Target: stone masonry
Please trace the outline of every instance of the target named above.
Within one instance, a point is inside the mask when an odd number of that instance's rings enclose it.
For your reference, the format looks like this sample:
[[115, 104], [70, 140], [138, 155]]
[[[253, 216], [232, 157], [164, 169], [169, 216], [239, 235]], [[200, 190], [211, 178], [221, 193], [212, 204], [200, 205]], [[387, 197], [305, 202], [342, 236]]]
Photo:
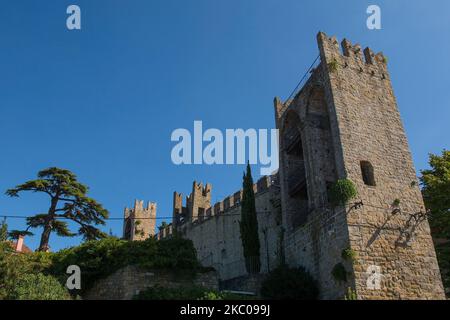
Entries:
[[[311, 71], [310, 77], [292, 99], [283, 102], [277, 97], [274, 101], [276, 128], [280, 130], [279, 141], [279, 172], [273, 176], [261, 178], [254, 186], [258, 219], [262, 273], [266, 273], [279, 265], [283, 258], [290, 267], [303, 266], [317, 279], [322, 299], [342, 299], [348, 288], [352, 288], [360, 299], [445, 299], [444, 290], [421, 194], [407, 140], [392, 87], [384, 55], [343, 40], [340, 48], [337, 40], [320, 32], [317, 36], [320, 61]], [[233, 283], [232, 279], [246, 275], [239, 229], [241, 190], [215, 204], [211, 204], [212, 187], [194, 182], [192, 192], [186, 199], [186, 206], [180, 193], [174, 193], [173, 223], [160, 229], [157, 238], [165, 238], [176, 232], [193, 241], [202, 265], [215, 267], [221, 280]], [[333, 207], [328, 198], [330, 188], [340, 179], [351, 179], [359, 195], [346, 206]], [[344, 267], [348, 279], [336, 279], [331, 271], [338, 266]], [[354, 253], [354, 259], [344, 259], [343, 250]]]
[[174, 273], [169, 270], [148, 270], [140, 268], [136, 266], [127, 266], [102, 279], [98, 280], [82, 297], [86, 300], [130, 300], [135, 295], [150, 287], [159, 286], [166, 288], [180, 288], [184, 287], [189, 288], [193, 286], [198, 286], [214, 290], [218, 290], [218, 281], [216, 271], [211, 271], [182, 277], [178, 274]]
[[[288, 265], [303, 265], [313, 273], [320, 283], [322, 298], [326, 299], [342, 297], [345, 287], [352, 287], [360, 299], [444, 299], [443, 287], [427, 220], [422, 218], [425, 211], [409, 149], [391, 84], [385, 58], [381, 52], [375, 55], [369, 47], [362, 51], [360, 45], [353, 45], [347, 40], [342, 41], [342, 53], [336, 39], [319, 32], [318, 37], [321, 63], [313, 70], [310, 78], [293, 99], [282, 103], [279, 99], [275, 100], [276, 125], [280, 130], [280, 178], [283, 218], [283, 225], [286, 229], [285, 247]], [[337, 179], [350, 179], [357, 187], [358, 199], [344, 208], [332, 208], [327, 198], [329, 188]], [[347, 282], [337, 281], [332, 277], [332, 269], [339, 263], [343, 264], [350, 276]], [[341, 257], [343, 249], [352, 249], [357, 255], [354, 261], [346, 261]], [[379, 287], [372, 282], [379, 274], [381, 281]]]
[[146, 208], [144, 208], [144, 201], [135, 200], [134, 208], [125, 208], [124, 213], [124, 229], [123, 234], [124, 239], [133, 241], [134, 240], [142, 240], [146, 239], [155, 235], [156, 211], [156, 203], [149, 202]]
[[[182, 236], [193, 241], [199, 261], [205, 266], [212, 266], [217, 270], [221, 280], [226, 280], [241, 276], [246, 274], [239, 224], [241, 212], [240, 205], [242, 190], [238, 191], [213, 205], [209, 204], [212, 188], [208, 183], [208, 201], [202, 193], [202, 184], [193, 183], [193, 192], [187, 198], [187, 206], [183, 207], [181, 202], [173, 201], [177, 204], [174, 208], [174, 222], [158, 233], [158, 238], [163, 238], [171, 235], [173, 227]], [[264, 274], [279, 265], [281, 221], [281, 211], [279, 207], [279, 188], [276, 176], [262, 178], [254, 185], [258, 222], [260, 245], [261, 269]], [[175, 199], [181, 195], [175, 192]], [[201, 215], [198, 211], [206, 213]], [[195, 196], [196, 192], [201, 193]]]

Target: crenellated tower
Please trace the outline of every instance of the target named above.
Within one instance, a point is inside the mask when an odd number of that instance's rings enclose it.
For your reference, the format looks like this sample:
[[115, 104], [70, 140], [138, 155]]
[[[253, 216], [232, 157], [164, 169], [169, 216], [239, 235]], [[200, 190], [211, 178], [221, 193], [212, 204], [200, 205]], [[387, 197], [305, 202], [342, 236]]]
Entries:
[[[277, 128], [280, 128], [280, 177], [283, 223], [286, 229], [286, 258], [290, 265], [304, 264], [315, 276], [321, 286], [322, 298], [342, 298], [347, 288], [352, 287], [360, 299], [444, 299], [444, 292], [425, 210], [405, 132], [403, 127], [387, 67], [387, 60], [381, 52], [376, 54], [369, 48], [362, 50], [360, 45], [343, 40], [340, 48], [337, 39], [320, 32], [317, 37], [320, 54], [320, 62], [311, 72], [310, 78], [293, 98], [283, 103], [277, 97], [274, 103]], [[328, 198], [330, 188], [339, 179], [350, 179], [358, 190], [358, 197], [344, 207], [334, 207]], [[343, 266], [350, 276], [344, 281], [333, 276], [333, 269]], [[355, 252], [354, 260], [343, 259], [343, 252]]]
[[192, 192], [187, 200], [187, 205], [189, 216], [190, 221], [203, 220], [205, 217], [206, 210], [211, 207], [211, 193], [212, 185], [207, 183], [204, 187], [202, 183], [198, 183], [194, 180], [192, 188]]
[[124, 228], [123, 237], [124, 239], [133, 241], [136, 240], [144, 240], [151, 237], [155, 236], [156, 214], [156, 203], [148, 202], [147, 207], [144, 207], [144, 201], [135, 200], [134, 207], [132, 208], [125, 208], [124, 213]]

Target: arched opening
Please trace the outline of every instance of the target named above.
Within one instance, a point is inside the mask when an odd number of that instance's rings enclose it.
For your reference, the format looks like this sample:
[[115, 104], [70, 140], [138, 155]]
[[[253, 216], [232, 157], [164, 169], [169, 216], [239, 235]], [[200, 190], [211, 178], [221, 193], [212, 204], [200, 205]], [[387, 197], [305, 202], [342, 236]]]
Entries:
[[374, 169], [372, 165], [369, 161], [361, 161], [360, 164], [361, 168], [362, 178], [365, 184], [369, 186], [376, 186], [375, 178], [374, 173]]
[[295, 208], [291, 215], [292, 219], [291, 220], [294, 227], [303, 224], [306, 220], [308, 209], [308, 196], [306, 176], [306, 169], [304, 155], [304, 151], [300, 129], [300, 120], [297, 114], [293, 111], [289, 111], [285, 119], [282, 136], [283, 138], [283, 150], [285, 154], [285, 161], [284, 165], [288, 195], [289, 195], [292, 208]]

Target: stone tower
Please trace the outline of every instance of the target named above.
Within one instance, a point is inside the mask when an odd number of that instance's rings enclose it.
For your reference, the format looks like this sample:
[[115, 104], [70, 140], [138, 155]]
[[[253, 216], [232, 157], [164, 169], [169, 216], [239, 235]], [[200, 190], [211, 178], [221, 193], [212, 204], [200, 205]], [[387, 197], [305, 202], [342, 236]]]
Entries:
[[[347, 40], [342, 41], [342, 53], [336, 39], [319, 32], [317, 37], [320, 54], [320, 64], [312, 70], [310, 77], [294, 98], [283, 103], [278, 98], [274, 100], [276, 124], [280, 132], [280, 179], [283, 225], [286, 229], [285, 240], [286, 262], [291, 265], [303, 265], [313, 273], [321, 288], [322, 298], [338, 299], [343, 297], [348, 287], [354, 289], [360, 299], [444, 299], [444, 292], [428, 223], [424, 214], [425, 210], [409, 148], [392, 87], [386, 61], [382, 53], [375, 54], [368, 48], [362, 51], [360, 45], [353, 45]], [[348, 179], [353, 182], [359, 195], [344, 207], [333, 207], [328, 200], [329, 189], [339, 179]], [[338, 269], [345, 270], [343, 279], [336, 276]], [[354, 258], [348, 258], [343, 252], [351, 252]]]
[[183, 196], [182, 194], [175, 191], [173, 195], [173, 215], [172, 220], [174, 224], [174, 225], [178, 225], [182, 223], [184, 220], [186, 216], [186, 209], [183, 205]]
[[208, 182], [204, 187], [202, 183], [198, 183], [194, 180], [190, 195], [186, 197], [186, 207], [183, 206], [181, 193], [174, 192], [173, 201], [173, 222], [175, 225], [175, 227], [181, 223], [179, 222], [184, 222], [188, 221], [193, 222], [199, 220], [203, 220], [206, 215], [207, 209], [211, 208], [211, 192], [212, 186]]
[[124, 227], [123, 238], [130, 241], [139, 240], [144, 240], [151, 237], [155, 236], [156, 212], [156, 203], [148, 202], [147, 208], [144, 208], [144, 201], [135, 200], [134, 208], [125, 208], [124, 213]]
[[211, 207], [211, 184], [206, 184], [204, 187], [202, 183], [193, 182], [192, 192], [187, 199], [187, 205], [189, 216], [190, 221], [203, 220], [205, 216], [206, 210]]

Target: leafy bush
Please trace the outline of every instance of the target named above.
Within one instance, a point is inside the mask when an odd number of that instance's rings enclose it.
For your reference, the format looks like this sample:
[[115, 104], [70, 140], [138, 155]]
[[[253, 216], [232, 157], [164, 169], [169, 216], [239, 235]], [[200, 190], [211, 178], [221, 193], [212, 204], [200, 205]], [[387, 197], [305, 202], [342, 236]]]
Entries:
[[158, 241], [154, 238], [150, 238], [144, 241], [126, 241], [114, 237], [110, 237], [105, 239], [86, 242], [79, 246], [59, 251], [53, 255], [53, 264], [47, 271], [63, 280], [67, 277], [66, 270], [69, 265], [78, 265], [82, 273], [82, 291], [89, 289], [94, 282], [99, 279], [105, 277], [123, 267], [130, 265], [137, 265], [146, 268], [172, 268], [176, 270], [197, 270], [199, 266], [196, 256], [196, 252], [191, 241], [179, 238], [174, 238]]
[[33, 274], [32, 273], [23, 275], [19, 278], [9, 297], [10, 299], [21, 300], [70, 300], [70, 295], [57, 279], [51, 276], [47, 276], [41, 273]]
[[355, 290], [354, 290], [350, 287], [348, 287], [346, 295], [344, 296], [344, 300], [357, 300], [357, 295]]
[[[44, 279], [45, 275], [55, 276], [63, 285], [66, 281], [68, 276], [66, 272], [68, 266], [73, 265], [79, 266], [81, 270], [82, 292], [88, 289], [99, 279], [105, 277], [123, 267], [130, 265], [137, 265], [142, 267], [159, 269], [168, 268], [176, 270], [182, 274], [194, 274], [198, 271], [207, 271], [200, 267], [196, 257], [196, 252], [191, 241], [183, 239], [177, 237], [160, 241], [152, 238], [144, 241], [127, 241], [112, 237], [100, 240], [88, 241], [76, 247], [65, 249], [55, 253], [47, 253], [39, 252], [27, 254], [16, 254], [6, 242], [0, 242], [0, 299], [14, 299], [16, 295], [24, 296], [24, 292], [15, 291], [20, 282], [23, 287], [34, 281], [52, 284], [52, 280]], [[42, 298], [48, 297], [41, 291], [34, 291], [29, 294], [43, 293]], [[53, 298], [53, 291], [47, 294]], [[50, 286], [50, 290], [57, 290]]]
[[157, 259], [156, 259], [148, 266], [159, 268], [193, 269], [199, 267], [196, 255], [196, 251], [191, 241], [176, 237], [172, 237], [174, 238], [165, 239], [158, 241]]
[[167, 288], [159, 286], [154, 286], [147, 289], [134, 296], [133, 300], [184, 300], [186, 299], [191, 300], [200, 299], [206, 293], [207, 289], [200, 287], [195, 286], [186, 288]]
[[338, 282], [346, 282], [347, 280], [347, 271], [342, 263], [337, 263], [333, 268], [331, 273], [334, 279]]
[[400, 203], [400, 199], [397, 198], [393, 201], [392, 206], [395, 207], [399, 207]]
[[15, 253], [11, 246], [6, 242], [0, 242], [0, 299], [11, 299], [18, 282], [26, 275], [39, 273], [44, 271], [51, 263], [51, 254], [39, 252], [40, 253], [19, 254]]
[[314, 300], [318, 298], [319, 292], [316, 282], [313, 278], [303, 267], [295, 268], [289, 268], [285, 266], [276, 269], [271, 272], [262, 284], [261, 293], [264, 298], [271, 299], [284, 299], [307, 300]]
[[146, 289], [133, 297], [133, 300], [241, 300], [249, 298], [248, 296], [233, 294], [225, 292], [220, 292], [199, 286], [184, 287], [174, 288], [168, 288], [160, 286], [155, 286]]
[[347, 179], [339, 179], [330, 189], [329, 196], [331, 204], [336, 206], [337, 205], [346, 205], [349, 201], [357, 196], [357, 192], [356, 188], [354, 184], [351, 180]]
[[350, 248], [345, 248], [347, 249], [342, 250], [341, 257], [345, 260], [354, 262], [356, 260], [357, 256], [357, 252]]

